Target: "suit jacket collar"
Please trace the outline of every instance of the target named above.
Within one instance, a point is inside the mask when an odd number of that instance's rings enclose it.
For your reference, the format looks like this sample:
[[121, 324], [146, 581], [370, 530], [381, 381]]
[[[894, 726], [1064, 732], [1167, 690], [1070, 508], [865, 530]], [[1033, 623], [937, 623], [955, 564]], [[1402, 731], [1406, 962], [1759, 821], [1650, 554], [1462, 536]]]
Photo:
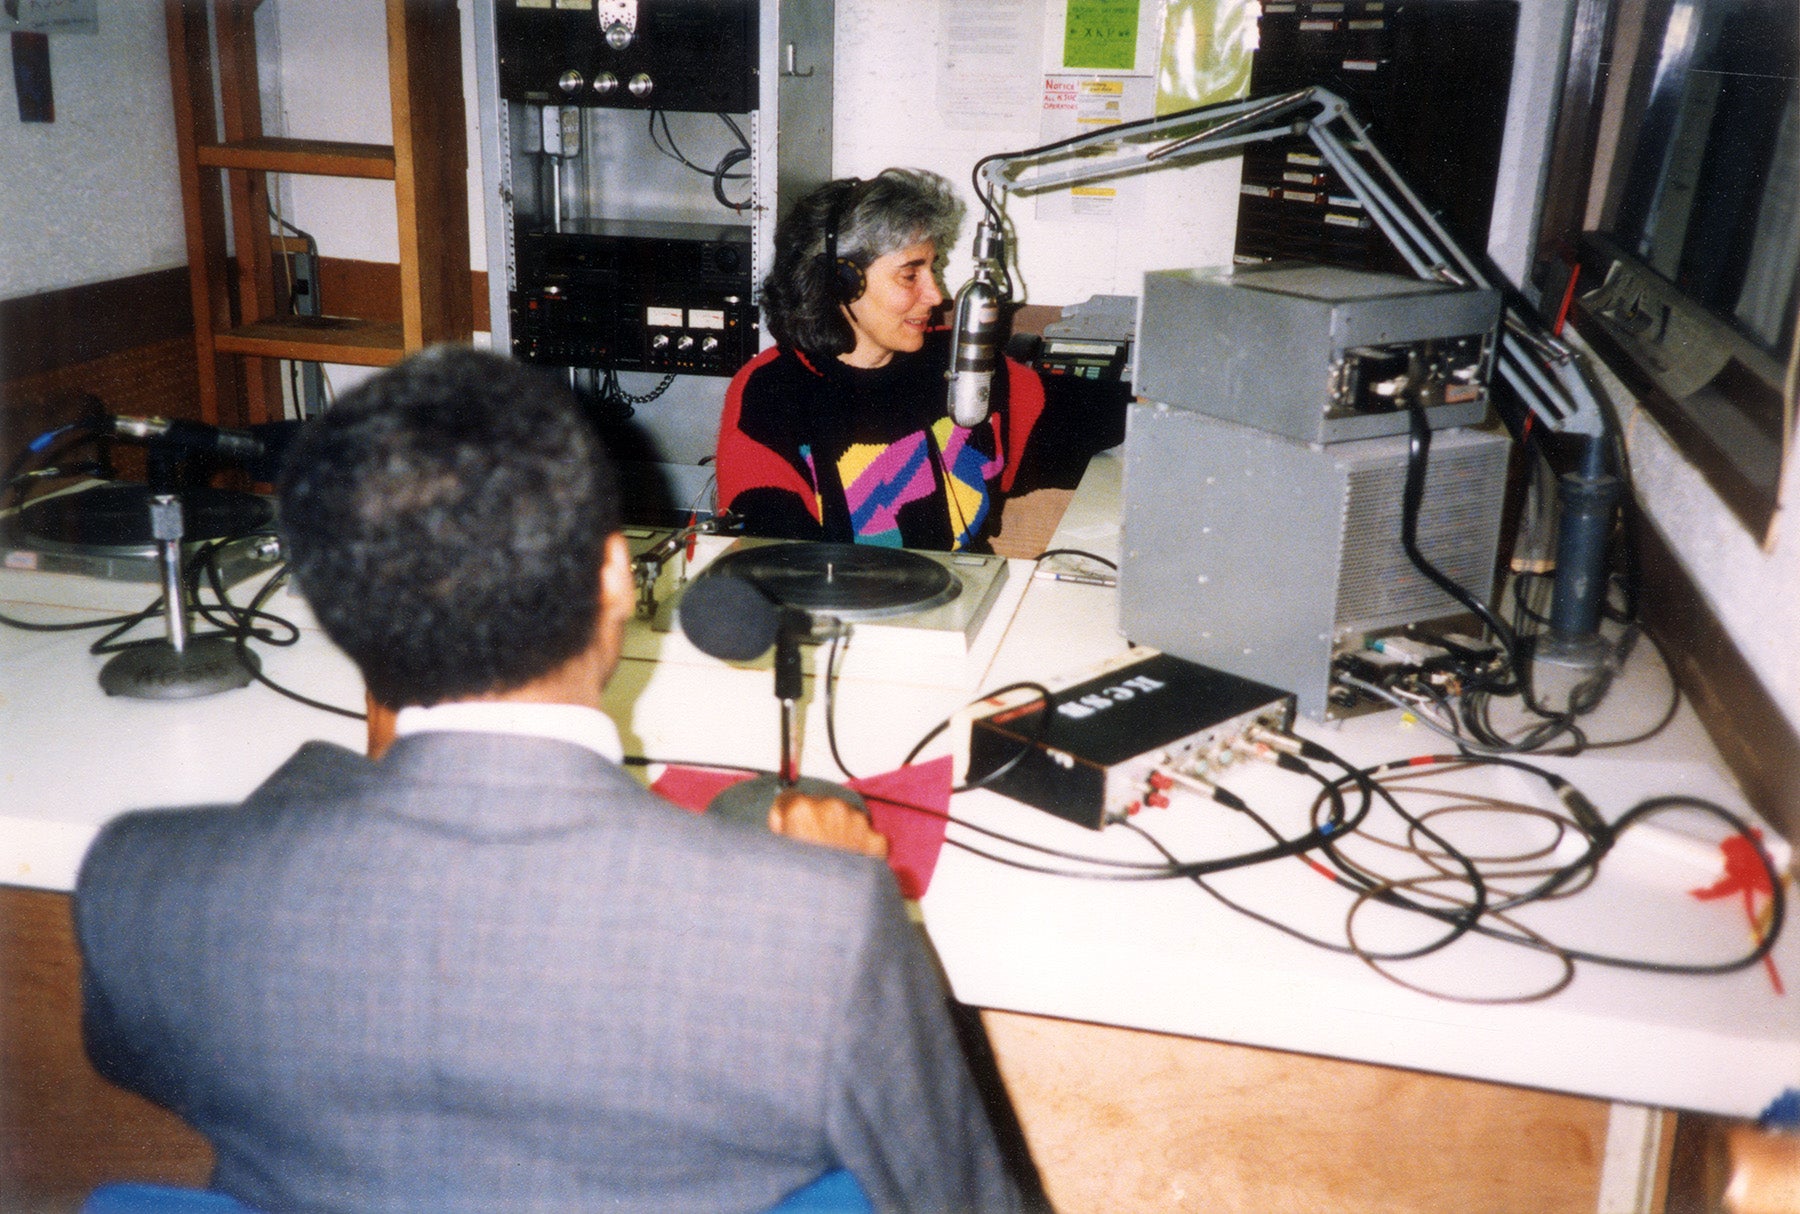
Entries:
[[408, 707], [400, 710], [394, 723], [397, 736], [430, 731], [493, 733], [554, 738], [584, 745], [615, 763], [622, 761], [622, 745], [614, 721], [596, 708], [573, 704], [526, 702], [497, 700], [493, 701], [455, 701], [429, 707]]
[[513, 838], [571, 829], [617, 814], [658, 808], [658, 801], [618, 767], [582, 745], [553, 739], [502, 734], [434, 731], [399, 737], [378, 763], [335, 747], [323, 747], [337, 755], [320, 755], [315, 744], [295, 758], [302, 768], [295, 775], [318, 776], [340, 785], [348, 775], [357, 787], [355, 793], [369, 811], [389, 813], [457, 832], [492, 838]]

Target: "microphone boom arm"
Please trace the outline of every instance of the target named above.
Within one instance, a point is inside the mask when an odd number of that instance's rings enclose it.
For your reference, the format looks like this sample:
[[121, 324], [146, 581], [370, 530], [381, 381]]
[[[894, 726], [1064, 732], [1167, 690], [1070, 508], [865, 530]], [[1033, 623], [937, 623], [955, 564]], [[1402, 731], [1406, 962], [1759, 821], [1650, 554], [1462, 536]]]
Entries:
[[[1546, 432], [1575, 439], [1574, 467], [1559, 479], [1560, 519], [1549, 645], [1539, 653], [1580, 666], [1599, 662], [1598, 623], [1606, 592], [1605, 551], [1623, 482], [1617, 474], [1619, 440], [1616, 424], [1590, 384], [1580, 354], [1545, 329], [1520, 291], [1467, 252], [1409, 186], [1338, 95], [1312, 87], [1281, 94], [1219, 103], [1095, 131], [1026, 150], [983, 157], [972, 170], [975, 189], [988, 214], [976, 231], [977, 278], [985, 261], [1005, 265], [1003, 201], [1008, 193], [1030, 193], [1205, 159], [1244, 146], [1303, 134], [1361, 203], [1370, 218], [1418, 278], [1498, 291], [1504, 304], [1496, 367], [1515, 399], [1494, 395], [1495, 405], [1512, 434], [1522, 438], [1533, 420]], [[995, 240], [983, 245], [990, 228]]]
[[[1241, 147], [1299, 135], [1307, 137], [1360, 201], [1374, 223], [1419, 278], [1499, 290], [1504, 298], [1504, 336], [1499, 345], [1499, 372], [1542, 427], [1599, 441], [1610, 437], [1610, 421], [1582, 374], [1578, 354], [1539, 325], [1514, 287], [1484, 270], [1458, 243], [1382, 154], [1341, 96], [1315, 86], [1278, 95], [1219, 103], [1077, 136], [1041, 147], [984, 157], [974, 168], [975, 183], [996, 232], [1003, 232], [995, 199], [1013, 193], [1025, 194], [1210, 158]], [[983, 248], [978, 227], [976, 265], [994, 255]], [[1511, 415], [1507, 425], [1517, 433], [1524, 418]], [[1079, 164], [1059, 163], [1077, 155]]]

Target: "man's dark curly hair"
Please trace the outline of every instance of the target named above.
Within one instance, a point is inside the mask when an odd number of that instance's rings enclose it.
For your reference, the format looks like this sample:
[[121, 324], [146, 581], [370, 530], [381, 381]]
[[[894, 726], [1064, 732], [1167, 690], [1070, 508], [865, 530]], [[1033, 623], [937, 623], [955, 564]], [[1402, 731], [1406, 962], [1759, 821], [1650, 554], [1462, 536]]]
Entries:
[[365, 381], [305, 427], [285, 463], [278, 490], [280, 525], [294, 577], [326, 632], [358, 665], [374, 698], [387, 706], [426, 705], [512, 689], [548, 673], [587, 647], [594, 634], [605, 541], [620, 526], [616, 473], [569, 391], [548, 375], [506, 358], [465, 347], [440, 345]]
[[855, 334], [842, 314], [835, 267], [825, 257], [826, 232], [834, 213], [840, 213], [837, 229], [837, 254], [864, 269], [877, 258], [928, 239], [935, 242], [941, 262], [959, 235], [965, 208], [945, 178], [925, 170], [891, 168], [868, 180], [842, 179], [826, 183], [801, 198], [777, 227], [773, 265], [763, 284], [762, 307], [767, 327], [778, 344], [826, 360], [854, 349]]

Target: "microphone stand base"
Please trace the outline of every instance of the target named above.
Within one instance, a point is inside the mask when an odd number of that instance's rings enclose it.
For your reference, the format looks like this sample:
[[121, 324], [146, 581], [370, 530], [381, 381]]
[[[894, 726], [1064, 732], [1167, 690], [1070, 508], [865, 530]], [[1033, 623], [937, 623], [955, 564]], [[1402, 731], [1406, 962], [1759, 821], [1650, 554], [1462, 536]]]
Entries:
[[[788, 788], [776, 774], [764, 774], [722, 789], [708, 804], [706, 810], [708, 814], [761, 827], [767, 829], [769, 811], [777, 795]], [[837, 797], [866, 814], [866, 806], [861, 796], [850, 788], [822, 779], [800, 776], [791, 787], [804, 795]]]
[[1583, 671], [1598, 669], [1610, 655], [1612, 648], [1595, 633], [1583, 635], [1565, 634], [1551, 628], [1537, 638], [1532, 653], [1533, 658], [1541, 663]]
[[246, 650], [240, 657], [236, 643], [221, 636], [190, 637], [180, 652], [163, 640], [123, 650], [107, 662], [99, 674], [100, 685], [105, 694], [139, 699], [174, 700], [202, 697], [248, 685], [259, 665], [256, 655]]

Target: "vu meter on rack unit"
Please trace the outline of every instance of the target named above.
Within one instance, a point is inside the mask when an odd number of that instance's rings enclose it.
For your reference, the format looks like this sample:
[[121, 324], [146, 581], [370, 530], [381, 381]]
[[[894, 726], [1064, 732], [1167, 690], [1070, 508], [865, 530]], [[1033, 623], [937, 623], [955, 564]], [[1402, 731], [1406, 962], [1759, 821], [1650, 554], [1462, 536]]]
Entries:
[[515, 235], [519, 289], [513, 293], [511, 313], [515, 353], [527, 361], [563, 366], [606, 366], [621, 370], [729, 375], [753, 355], [757, 347], [757, 318], [751, 299], [749, 229], [724, 224], [703, 232], [698, 225], [638, 220], [570, 220], [557, 232], [525, 231]]

